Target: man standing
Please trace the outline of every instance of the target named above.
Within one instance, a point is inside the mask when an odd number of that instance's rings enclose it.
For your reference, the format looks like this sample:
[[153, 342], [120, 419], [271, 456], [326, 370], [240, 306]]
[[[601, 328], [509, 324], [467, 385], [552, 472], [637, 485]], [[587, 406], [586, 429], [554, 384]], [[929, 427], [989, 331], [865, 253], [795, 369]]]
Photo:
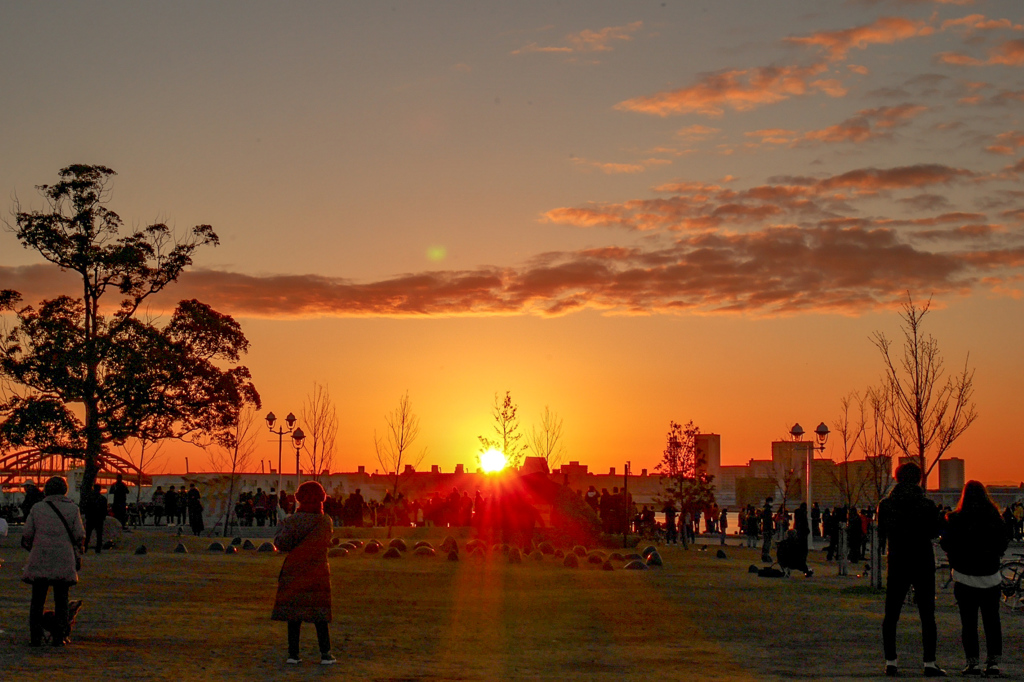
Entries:
[[677, 510], [670, 499], [666, 504], [662, 511], [665, 516], [666, 544], [677, 544], [676, 517]]
[[121, 474], [117, 474], [116, 481], [109, 489], [109, 493], [113, 496], [112, 507], [113, 515], [121, 524], [123, 530], [127, 526], [127, 498], [129, 491], [127, 485], [123, 482], [123, 478]]
[[767, 563], [771, 563], [771, 549], [772, 539], [775, 529], [774, 518], [772, 509], [773, 497], [767, 497], [761, 513], [762, 551], [762, 562]]
[[896, 641], [897, 622], [909, 588], [913, 586], [921, 620], [924, 675], [930, 677], [946, 677], [946, 672], [936, 665], [937, 628], [935, 617], [935, 563], [932, 539], [939, 534], [939, 511], [934, 502], [928, 499], [920, 486], [921, 470], [917, 464], [910, 462], [899, 465], [895, 475], [897, 482], [890, 494], [880, 502], [878, 509], [878, 533], [888, 542], [888, 565], [884, 616], [882, 630], [886, 676], [898, 676]]
[[97, 540], [95, 550], [97, 554], [102, 553], [103, 535], [103, 526], [108, 514], [108, 505], [106, 496], [102, 494], [100, 484], [95, 484], [86, 506], [85, 513], [86, 520], [85, 529], [86, 536], [83, 552], [87, 552], [93, 531], [95, 531]]

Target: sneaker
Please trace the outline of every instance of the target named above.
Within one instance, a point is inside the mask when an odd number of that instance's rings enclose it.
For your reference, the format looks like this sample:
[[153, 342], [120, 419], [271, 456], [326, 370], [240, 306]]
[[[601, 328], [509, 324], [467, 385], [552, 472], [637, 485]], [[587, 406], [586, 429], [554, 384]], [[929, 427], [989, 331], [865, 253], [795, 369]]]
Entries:
[[982, 675], [982, 670], [977, 663], [969, 662], [963, 669], [961, 672], [961, 675], [966, 676], [978, 676]]
[[293, 665], [297, 665], [301, 663], [301, 659], [297, 657], [290, 657], [286, 660], [286, 664]]
[[1001, 677], [1001, 672], [997, 664], [991, 664], [986, 666], [983, 674], [987, 677]]
[[924, 669], [924, 677], [948, 677], [947, 672], [943, 669], [937, 666], [933, 665], [931, 666], [926, 666]]
[[327, 654], [322, 654], [320, 662], [321, 665], [332, 665], [336, 663], [337, 659], [329, 653]]
[[885, 667], [885, 676], [890, 677], [895, 677], [899, 676], [898, 669], [896, 665], [887, 664]]

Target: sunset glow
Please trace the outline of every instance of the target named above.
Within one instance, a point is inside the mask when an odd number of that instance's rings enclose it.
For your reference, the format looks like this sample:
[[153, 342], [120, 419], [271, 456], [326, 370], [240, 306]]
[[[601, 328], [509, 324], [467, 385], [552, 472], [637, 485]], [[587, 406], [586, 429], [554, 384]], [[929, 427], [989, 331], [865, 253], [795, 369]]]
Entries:
[[502, 471], [505, 467], [507, 463], [507, 458], [503, 453], [495, 449], [490, 449], [480, 454], [480, 463], [481, 467], [485, 473], [494, 473]]

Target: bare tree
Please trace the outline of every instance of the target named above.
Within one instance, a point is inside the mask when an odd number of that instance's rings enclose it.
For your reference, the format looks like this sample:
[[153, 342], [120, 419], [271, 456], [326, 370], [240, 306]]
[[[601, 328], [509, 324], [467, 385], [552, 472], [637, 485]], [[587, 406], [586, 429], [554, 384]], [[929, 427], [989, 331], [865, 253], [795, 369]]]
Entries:
[[865, 397], [867, 417], [865, 433], [862, 439], [865, 457], [868, 462], [875, 504], [887, 495], [894, 482], [892, 474], [892, 463], [895, 446], [885, 426], [885, 415], [888, 402], [885, 386], [869, 388]]
[[302, 420], [308, 430], [302, 447], [306, 452], [313, 480], [319, 481], [322, 475], [328, 473], [332, 465], [335, 452], [338, 424], [337, 410], [326, 385], [314, 383], [312, 392], [306, 398], [302, 411]]
[[837, 438], [833, 439], [833, 444], [837, 444], [841, 447], [840, 458], [832, 457], [834, 466], [829, 469], [834, 484], [838, 490], [843, 501], [848, 506], [857, 506], [868, 484], [868, 478], [864, 469], [859, 467], [854, 458], [855, 454], [864, 453], [867, 422], [865, 398], [855, 390], [840, 400], [840, 414], [833, 423], [833, 428]]
[[943, 358], [936, 339], [923, 331], [923, 320], [929, 311], [932, 300], [918, 307], [909, 292], [901, 314], [903, 337], [902, 356], [894, 358], [895, 350], [892, 342], [881, 332], [875, 332], [871, 339], [882, 355], [885, 371], [884, 382], [887, 400], [884, 413], [885, 428], [899, 450], [909, 457], [915, 457], [922, 471], [922, 487], [927, 488], [928, 475], [953, 443], [977, 418], [976, 407], [972, 400], [974, 369], [969, 367], [969, 353], [965, 360], [963, 370], [955, 375], [946, 377]]
[[382, 436], [378, 436], [375, 429], [374, 435], [376, 455], [381, 468], [385, 471], [391, 484], [391, 507], [387, 511], [389, 521], [387, 537], [391, 537], [394, 520], [394, 506], [397, 502], [401, 480], [406, 464], [414, 468], [422, 461], [426, 453], [424, 448], [417, 456], [412, 456], [411, 448], [419, 434], [419, 418], [412, 411], [408, 391], [399, 398], [398, 406], [391, 412], [385, 415], [386, 428]]
[[159, 461], [165, 466], [166, 458], [159, 456], [166, 440], [142, 436], [142, 437], [129, 439], [118, 446], [124, 457], [134, 465], [138, 471], [136, 483], [136, 505], [140, 504], [141, 500], [142, 477], [144, 470], [147, 465], [152, 469], [157, 466]]
[[541, 415], [539, 429], [535, 424], [531, 429], [529, 440], [529, 446], [537, 456], [544, 458], [550, 471], [565, 457], [565, 447], [562, 438], [563, 420], [546, 405]]
[[214, 440], [207, 450], [212, 466], [221, 471], [230, 471], [230, 480], [224, 529], [225, 535], [233, 525], [232, 516], [234, 510], [234, 498], [236, 475], [247, 468], [256, 449], [258, 439], [263, 433], [259, 417], [253, 404], [246, 404], [238, 414], [238, 418], [230, 430]]
[[483, 436], [478, 436], [481, 446], [481, 453], [494, 448], [505, 455], [508, 467], [518, 468], [521, 464], [523, 456], [527, 449], [527, 445], [520, 442], [523, 438], [517, 414], [517, 407], [512, 401], [509, 390], [507, 390], [503, 399], [496, 393], [492, 415], [494, 420], [492, 427], [495, 433], [494, 439]]

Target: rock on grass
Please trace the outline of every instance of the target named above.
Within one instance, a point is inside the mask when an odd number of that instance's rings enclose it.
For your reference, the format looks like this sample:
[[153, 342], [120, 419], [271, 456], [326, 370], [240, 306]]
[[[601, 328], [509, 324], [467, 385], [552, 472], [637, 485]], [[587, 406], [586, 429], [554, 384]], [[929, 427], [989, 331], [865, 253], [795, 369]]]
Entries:
[[565, 556], [563, 561], [563, 565], [568, 568], [579, 568], [579, 563], [578, 556], [574, 553], [570, 553]]
[[609, 559], [602, 564], [601, 569], [605, 571], [614, 571], [614, 566], [611, 560]]
[[143, 555], [147, 554], [147, 549], [145, 545], [139, 545], [134, 552], [135, 555]]
[[262, 553], [275, 553], [278, 551], [276, 547], [273, 542], [267, 541], [262, 543], [257, 549], [257, 552]]
[[650, 545], [645, 547], [641, 553], [644, 558], [648, 557], [652, 553], [657, 551], [655, 547]]
[[522, 564], [522, 556], [519, 548], [515, 547], [511, 547], [507, 554], [508, 563], [513, 564]]
[[402, 552], [407, 551], [407, 545], [403, 539], [399, 538], [394, 538], [388, 543], [389, 548], [397, 549]]
[[555, 549], [551, 543], [547, 541], [543, 541], [538, 546], [538, 550], [543, 554], [547, 555], [551, 555], [555, 554]]
[[365, 545], [364, 552], [367, 554], [375, 554], [379, 553], [381, 546], [376, 543], [372, 542]]
[[572, 553], [581, 558], [585, 557], [587, 554], [587, 550], [585, 546], [577, 545], [572, 548]]
[[223, 552], [225, 548], [223, 544], [215, 541], [210, 544], [207, 549], [209, 551]]
[[414, 550], [424, 547], [428, 548], [433, 549], [433, 547], [431, 543], [425, 540], [421, 540], [414, 544]]
[[454, 550], [450, 550], [447, 555], [447, 560], [450, 561], [455, 561], [455, 562], [459, 561], [459, 553]]
[[173, 553], [186, 554], [188, 553], [188, 549], [184, 544], [179, 542], [174, 548]]
[[402, 557], [402, 553], [397, 547], [391, 546], [387, 550], [382, 556], [382, 558], [387, 559], [398, 559]]
[[656, 550], [647, 555], [646, 563], [648, 567], [663, 567], [663, 562], [661, 556]]
[[335, 547], [328, 550], [328, 557], [343, 557], [348, 556], [349, 550], [341, 547]]
[[256, 545], [250, 540], [246, 539], [242, 545], [242, 550], [252, 550], [256, 549]]
[[629, 570], [648, 570], [648, 566], [644, 562], [640, 560], [632, 560], [624, 566], [624, 569]]
[[436, 556], [436, 551], [428, 544], [419, 546], [414, 549], [414, 555], [421, 557], [432, 557]]

